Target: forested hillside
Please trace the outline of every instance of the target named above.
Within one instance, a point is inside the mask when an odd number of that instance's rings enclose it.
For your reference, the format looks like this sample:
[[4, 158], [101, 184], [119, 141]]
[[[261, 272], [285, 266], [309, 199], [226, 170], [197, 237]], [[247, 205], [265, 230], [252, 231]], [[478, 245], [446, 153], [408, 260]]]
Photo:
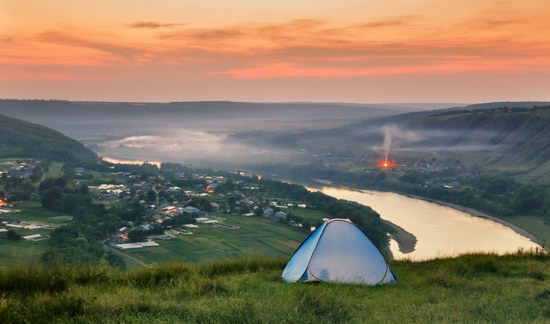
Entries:
[[537, 177], [550, 178], [550, 106], [527, 109], [521, 108], [500, 108], [480, 110], [448, 112], [410, 121], [405, 124], [408, 129], [437, 130], [453, 135], [439, 138], [430, 138], [425, 141], [435, 141], [439, 146], [456, 147], [465, 147], [474, 145], [485, 146], [486, 150], [479, 149], [479, 152], [470, 152], [471, 159], [473, 155], [478, 156], [474, 161], [488, 168], [528, 172]]
[[96, 154], [77, 141], [49, 128], [2, 115], [0, 115], [0, 158], [7, 157], [18, 157], [41, 158], [55, 161], [72, 162], [94, 162], [98, 159]]

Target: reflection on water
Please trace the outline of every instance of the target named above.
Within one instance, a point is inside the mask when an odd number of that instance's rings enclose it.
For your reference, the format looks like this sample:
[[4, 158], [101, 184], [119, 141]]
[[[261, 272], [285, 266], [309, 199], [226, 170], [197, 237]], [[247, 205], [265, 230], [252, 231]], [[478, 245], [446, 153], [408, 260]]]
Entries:
[[146, 163], [160, 167], [161, 163], [160, 161], [131, 160], [125, 159], [120, 159], [108, 157], [101, 157], [101, 159], [107, 162], [115, 164], [122, 164], [141, 165], [145, 163]]
[[499, 253], [516, 252], [519, 248], [526, 249], [532, 249], [540, 246], [509, 228], [494, 221], [478, 217], [447, 207], [426, 201], [388, 192], [368, 191], [355, 191], [341, 188], [325, 187], [320, 189], [323, 193], [338, 198], [357, 202], [369, 206], [379, 213], [382, 218], [398, 225], [414, 235], [418, 240], [415, 251], [405, 255], [399, 251], [397, 244], [394, 240], [390, 240], [390, 249], [396, 259], [408, 258], [414, 260], [422, 260], [446, 256], [455, 256], [462, 253], [481, 252], [492, 252]]

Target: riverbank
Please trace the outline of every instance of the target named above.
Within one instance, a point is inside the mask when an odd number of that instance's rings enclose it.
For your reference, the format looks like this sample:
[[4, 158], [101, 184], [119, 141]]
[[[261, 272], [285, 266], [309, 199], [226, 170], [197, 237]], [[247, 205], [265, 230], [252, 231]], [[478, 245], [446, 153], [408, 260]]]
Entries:
[[414, 235], [396, 224], [387, 220], [381, 220], [386, 224], [394, 229], [395, 229], [395, 233], [389, 233], [389, 237], [397, 242], [400, 253], [406, 254], [414, 252], [417, 244], [418, 240]]

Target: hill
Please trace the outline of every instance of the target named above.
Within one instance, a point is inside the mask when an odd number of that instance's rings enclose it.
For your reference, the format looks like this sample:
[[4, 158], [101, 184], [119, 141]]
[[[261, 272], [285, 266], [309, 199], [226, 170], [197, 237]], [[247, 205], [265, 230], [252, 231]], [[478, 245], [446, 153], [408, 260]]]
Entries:
[[373, 322], [393, 323], [400, 322], [496, 322], [541, 323], [550, 321], [550, 257], [546, 254], [522, 254], [504, 256], [486, 255], [467, 255], [452, 259], [440, 259], [422, 262], [394, 261], [390, 265], [399, 278], [396, 286], [369, 287], [353, 285], [302, 283], [294, 284], [284, 283], [280, 278], [286, 259], [245, 259], [196, 265], [186, 264], [172, 264], [153, 268], [122, 272], [107, 268], [38, 268], [16, 269], [0, 272], [0, 321], [5, 323], [22, 322], [188, 322], [243, 323], [278, 322], [308, 323]]
[[474, 161], [489, 168], [498, 168], [504, 170], [518, 170], [534, 172], [543, 177], [550, 178], [550, 106], [536, 108], [496, 108], [481, 110], [468, 110], [443, 113], [413, 120], [404, 124], [406, 128], [420, 131], [428, 129], [446, 134], [453, 134], [435, 139], [427, 138], [417, 144], [424, 145], [435, 141], [437, 145], [451, 147], [485, 146], [485, 150], [473, 152], [464, 152]]
[[515, 103], [491, 103], [439, 110], [415, 112], [383, 117], [332, 128], [285, 134], [251, 132], [238, 134], [237, 138], [259, 145], [264, 142], [281, 147], [287, 147], [325, 152], [332, 150], [343, 152], [350, 151], [358, 155], [363, 154], [373, 159], [380, 158], [380, 150], [387, 136], [391, 142], [392, 156], [400, 160], [409, 158], [418, 159], [444, 158], [457, 159], [468, 164], [501, 171], [511, 171], [520, 175], [520, 179], [525, 181], [550, 182], [550, 105], [536, 106], [543, 103]]
[[255, 103], [220, 101], [153, 103], [107, 102], [80, 102], [53, 100], [0, 100], [0, 113], [9, 116], [41, 124], [70, 134], [79, 133], [85, 131], [130, 130], [159, 127], [193, 127], [198, 124], [222, 127], [226, 127], [236, 124], [240, 125], [255, 122], [267, 122], [278, 121], [290, 123], [298, 122], [328, 120], [354, 120], [392, 115], [412, 110], [406, 107], [350, 104], [310, 103]]
[[0, 150], [0, 158], [9, 157], [17, 157], [40, 158], [54, 161], [71, 162], [94, 162], [98, 160], [97, 155], [82, 144], [56, 131], [43, 126], [12, 118], [0, 114], [0, 131], [1, 135]]

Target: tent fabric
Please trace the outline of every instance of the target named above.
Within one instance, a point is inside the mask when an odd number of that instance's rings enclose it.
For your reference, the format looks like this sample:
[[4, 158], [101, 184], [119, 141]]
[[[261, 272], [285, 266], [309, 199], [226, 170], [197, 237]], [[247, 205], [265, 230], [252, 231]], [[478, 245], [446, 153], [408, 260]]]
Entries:
[[360, 284], [370, 285], [391, 284], [396, 283], [396, 278], [380, 252], [362, 231], [348, 219], [332, 219], [325, 222], [310, 235], [296, 251], [286, 266], [282, 276], [286, 282], [309, 281], [317, 281]]

